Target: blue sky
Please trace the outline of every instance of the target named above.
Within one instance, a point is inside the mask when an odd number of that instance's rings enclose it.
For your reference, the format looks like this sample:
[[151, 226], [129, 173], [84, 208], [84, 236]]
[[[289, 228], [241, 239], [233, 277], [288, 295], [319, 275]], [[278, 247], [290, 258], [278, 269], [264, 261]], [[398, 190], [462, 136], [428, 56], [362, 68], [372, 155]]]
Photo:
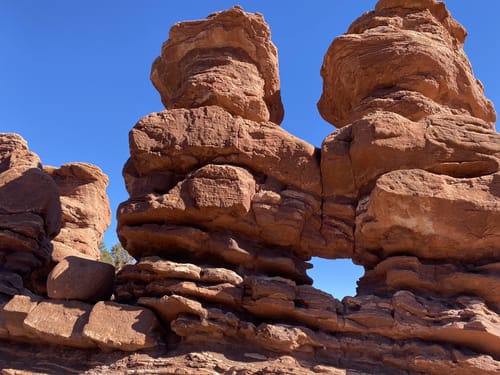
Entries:
[[[128, 198], [120, 172], [128, 156], [128, 132], [139, 119], [149, 113], [164, 109], [159, 96], [149, 80], [150, 67], [174, 23], [183, 20], [205, 18], [208, 14], [240, 3], [247, 11], [263, 13], [271, 28], [273, 41], [278, 48], [285, 119], [282, 125], [285, 129], [317, 146], [334, 128], [322, 120], [315, 107], [321, 93], [322, 82], [319, 73], [324, 54], [333, 38], [343, 33], [354, 19], [374, 7], [376, 0], [321, 0], [310, 2], [199, 0], [170, 1], [164, 0], [85, 0], [0, 0], [0, 132], [17, 132], [28, 141], [31, 150], [39, 154], [44, 164], [57, 166], [68, 162], [83, 161], [98, 165], [111, 178], [108, 190], [113, 212], [113, 224], [104, 237], [109, 248], [117, 241], [114, 213], [119, 203]], [[491, 0], [461, 1], [445, 1], [454, 16], [470, 32], [465, 47], [476, 75], [485, 85], [487, 97], [500, 104], [500, 90], [498, 70], [500, 56], [498, 22], [500, 1]], [[315, 267], [311, 273], [316, 285], [338, 297], [353, 294], [356, 281], [362, 273], [361, 267], [351, 267], [349, 259], [337, 262], [314, 260]]]

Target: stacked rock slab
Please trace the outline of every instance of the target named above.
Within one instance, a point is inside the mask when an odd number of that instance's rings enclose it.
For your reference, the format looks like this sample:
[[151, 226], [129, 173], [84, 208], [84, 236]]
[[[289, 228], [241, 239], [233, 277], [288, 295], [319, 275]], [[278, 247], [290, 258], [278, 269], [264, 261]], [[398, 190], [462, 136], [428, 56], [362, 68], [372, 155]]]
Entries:
[[[357, 293], [380, 295], [406, 289], [427, 295], [450, 297], [465, 295], [479, 297], [495, 311], [500, 311], [498, 288], [500, 252], [500, 136], [494, 129], [495, 112], [491, 103], [484, 96], [481, 84], [474, 77], [462, 47], [466, 34], [464, 29], [450, 17], [443, 4], [428, 0], [416, 2], [394, 1], [380, 1], [374, 12], [367, 13], [355, 22], [346, 34], [335, 40], [327, 53], [322, 70], [324, 80], [324, 93], [319, 103], [321, 114], [342, 128], [324, 140], [322, 152], [323, 185], [326, 201], [332, 204], [351, 199], [353, 211], [350, 221], [355, 229], [354, 260], [367, 270]], [[355, 60], [362, 70], [355, 76], [349, 73]], [[348, 184], [340, 178], [347, 174], [352, 176]]]
[[[325, 248], [326, 242], [320, 233], [321, 187], [318, 183], [320, 171], [317, 150], [312, 146], [294, 137], [279, 127], [283, 112], [280, 96], [276, 49], [269, 39], [270, 32], [261, 15], [246, 13], [237, 7], [215, 14], [202, 21], [180, 23], [174, 26], [160, 56], [153, 65], [151, 77], [170, 109], [147, 116], [139, 121], [129, 134], [131, 156], [123, 171], [130, 199], [120, 205], [118, 212], [119, 236], [125, 248], [141, 262], [125, 270], [119, 277], [118, 296], [134, 298], [156, 295], [145, 291], [131, 293], [127, 291], [150, 286], [131, 275], [141, 278], [155, 256], [178, 264], [195, 263], [203, 267], [202, 274], [215, 272], [218, 276], [188, 278], [199, 287], [219, 287], [227, 277], [240, 286], [244, 277], [257, 275], [282, 277], [297, 284], [311, 284], [305, 270], [313, 248]], [[185, 278], [166, 271], [160, 278], [177, 281]], [[234, 306], [241, 309], [241, 298]], [[172, 262], [168, 268], [176, 268]]]
[[27, 293], [23, 283], [36, 284], [33, 272], [43, 267], [49, 263], [52, 249], [51, 241], [59, 232], [61, 224], [61, 208], [58, 188], [51, 176], [42, 170], [41, 163], [37, 155], [29, 151], [26, 141], [17, 134], [0, 133], [0, 293], [8, 296]]
[[62, 214], [62, 224], [60, 233], [53, 239], [52, 265], [50, 273], [47, 278], [46, 293], [50, 298], [59, 299], [73, 299], [92, 302], [109, 299], [113, 292], [115, 271], [114, 267], [106, 263], [98, 262], [100, 258], [99, 244], [102, 240], [104, 232], [109, 227], [111, 216], [109, 201], [106, 191], [108, 183], [108, 177], [97, 167], [91, 164], [75, 162], [63, 165], [59, 168], [49, 167], [43, 168], [52, 176], [58, 187], [61, 198]]
[[[1, 229], [0, 260], [2, 293], [8, 295], [31, 293], [23, 287], [25, 286], [32, 292], [42, 295], [48, 294], [54, 298], [74, 298], [64, 291], [61, 295], [62, 289], [78, 290], [79, 299], [94, 299], [96, 293], [102, 296], [111, 294], [113, 289], [114, 267], [97, 262], [99, 255], [98, 244], [110, 221], [109, 202], [105, 191], [108, 179], [96, 166], [83, 163], [66, 164], [59, 168], [43, 167], [38, 156], [29, 151], [25, 140], [16, 134], [0, 134], [0, 162], [1, 168], [0, 195]], [[46, 289], [47, 275], [55, 269], [49, 278], [50, 290]]]
[[[275, 50], [269, 39], [269, 31], [261, 16], [245, 13], [238, 7], [209, 16], [206, 20], [175, 24], [150, 75], [168, 109], [142, 118], [129, 134], [131, 156], [123, 171], [130, 198], [118, 209], [119, 237], [126, 248], [139, 261], [118, 274], [116, 299], [153, 308], [185, 345], [232, 345], [306, 358], [317, 364], [362, 370], [372, 373], [493, 374], [500, 370], [499, 284], [500, 237], [499, 136], [494, 130], [495, 113], [461, 48], [467, 32], [450, 16], [444, 5], [433, 0], [405, 1], [383, 0], [332, 43], [323, 63], [324, 93], [318, 105], [322, 116], [340, 129], [326, 138], [320, 151], [280, 129], [281, 109]], [[338, 300], [312, 287], [306, 273], [309, 257], [348, 258], [365, 267], [366, 273], [359, 283], [358, 296]]]

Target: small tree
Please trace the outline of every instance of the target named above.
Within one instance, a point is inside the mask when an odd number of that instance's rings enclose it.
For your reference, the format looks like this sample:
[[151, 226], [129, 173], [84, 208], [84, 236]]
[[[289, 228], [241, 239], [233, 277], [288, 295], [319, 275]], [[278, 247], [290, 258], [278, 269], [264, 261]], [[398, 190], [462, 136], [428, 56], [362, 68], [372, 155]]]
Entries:
[[134, 258], [130, 256], [126, 250], [124, 249], [120, 243], [116, 243], [111, 249], [111, 256], [113, 260], [113, 263], [117, 271], [118, 271], [126, 265], [128, 264], [132, 264], [135, 262]]
[[100, 261], [106, 263], [113, 265], [115, 265], [114, 264], [112, 256], [106, 246], [106, 244], [102, 241], [101, 241], [98, 246], [100, 251]]
[[105, 262], [114, 266], [117, 272], [127, 264], [131, 264], [135, 262], [134, 258], [130, 256], [126, 250], [125, 250], [120, 243], [118, 243], [112, 246], [111, 251], [108, 250], [105, 243], [101, 241], [99, 245], [99, 248], [101, 256], [101, 262]]

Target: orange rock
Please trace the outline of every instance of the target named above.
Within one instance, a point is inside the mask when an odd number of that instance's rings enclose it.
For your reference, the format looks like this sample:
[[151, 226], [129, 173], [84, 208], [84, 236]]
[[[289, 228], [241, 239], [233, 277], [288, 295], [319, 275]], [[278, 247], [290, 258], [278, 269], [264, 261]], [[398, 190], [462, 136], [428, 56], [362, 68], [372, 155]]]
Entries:
[[[353, 23], [347, 32], [332, 43], [324, 59], [321, 74], [324, 80], [323, 94], [318, 104], [319, 111], [325, 119], [338, 127], [343, 127], [354, 120], [361, 104], [367, 98], [374, 100], [402, 90], [415, 92], [429, 99], [425, 100], [446, 106], [458, 113], [466, 113], [484, 120], [492, 127], [496, 117], [492, 103], [484, 97], [482, 85], [474, 77], [469, 63], [462, 48], [466, 33], [462, 26], [452, 19], [444, 5], [433, 0], [416, 2], [404, 1], [380, 1], [373, 12], [368, 12]], [[394, 103], [390, 109], [394, 112], [412, 116], [411, 101], [404, 100]], [[422, 106], [416, 111], [432, 114]], [[433, 103], [426, 108], [434, 112]]]
[[97, 246], [103, 237], [103, 233], [109, 226], [111, 219], [109, 200], [106, 193], [106, 188], [108, 184], [108, 178], [98, 167], [84, 163], [63, 164], [60, 168], [48, 167], [43, 168], [52, 176], [58, 187], [61, 198], [62, 212], [62, 227], [60, 232], [54, 240], [54, 247], [62, 249], [57, 252], [71, 251], [72, 250], [96, 259], [100, 259], [100, 252]]
[[234, 115], [238, 115], [256, 121], [271, 121], [277, 125], [283, 120], [283, 110], [280, 94], [280, 83], [278, 73], [277, 51], [271, 41], [269, 28], [260, 14], [245, 13], [240, 7], [234, 7], [229, 10], [212, 14], [205, 20], [178, 23], [170, 29], [169, 39], [164, 43], [161, 53], [152, 66], [151, 79], [161, 95], [163, 104], [168, 108], [195, 108], [208, 105], [218, 105]]

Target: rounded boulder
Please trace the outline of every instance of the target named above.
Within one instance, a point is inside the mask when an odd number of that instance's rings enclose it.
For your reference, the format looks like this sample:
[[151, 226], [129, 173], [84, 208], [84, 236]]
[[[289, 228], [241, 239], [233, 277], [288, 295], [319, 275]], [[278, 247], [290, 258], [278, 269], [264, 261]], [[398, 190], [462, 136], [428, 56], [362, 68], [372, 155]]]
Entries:
[[49, 298], [55, 299], [78, 300], [89, 302], [94, 302], [102, 300], [108, 300], [111, 296], [113, 292], [114, 284], [115, 269], [112, 265], [89, 259], [73, 256], [68, 256], [56, 265], [48, 276], [47, 283], [47, 293]]

